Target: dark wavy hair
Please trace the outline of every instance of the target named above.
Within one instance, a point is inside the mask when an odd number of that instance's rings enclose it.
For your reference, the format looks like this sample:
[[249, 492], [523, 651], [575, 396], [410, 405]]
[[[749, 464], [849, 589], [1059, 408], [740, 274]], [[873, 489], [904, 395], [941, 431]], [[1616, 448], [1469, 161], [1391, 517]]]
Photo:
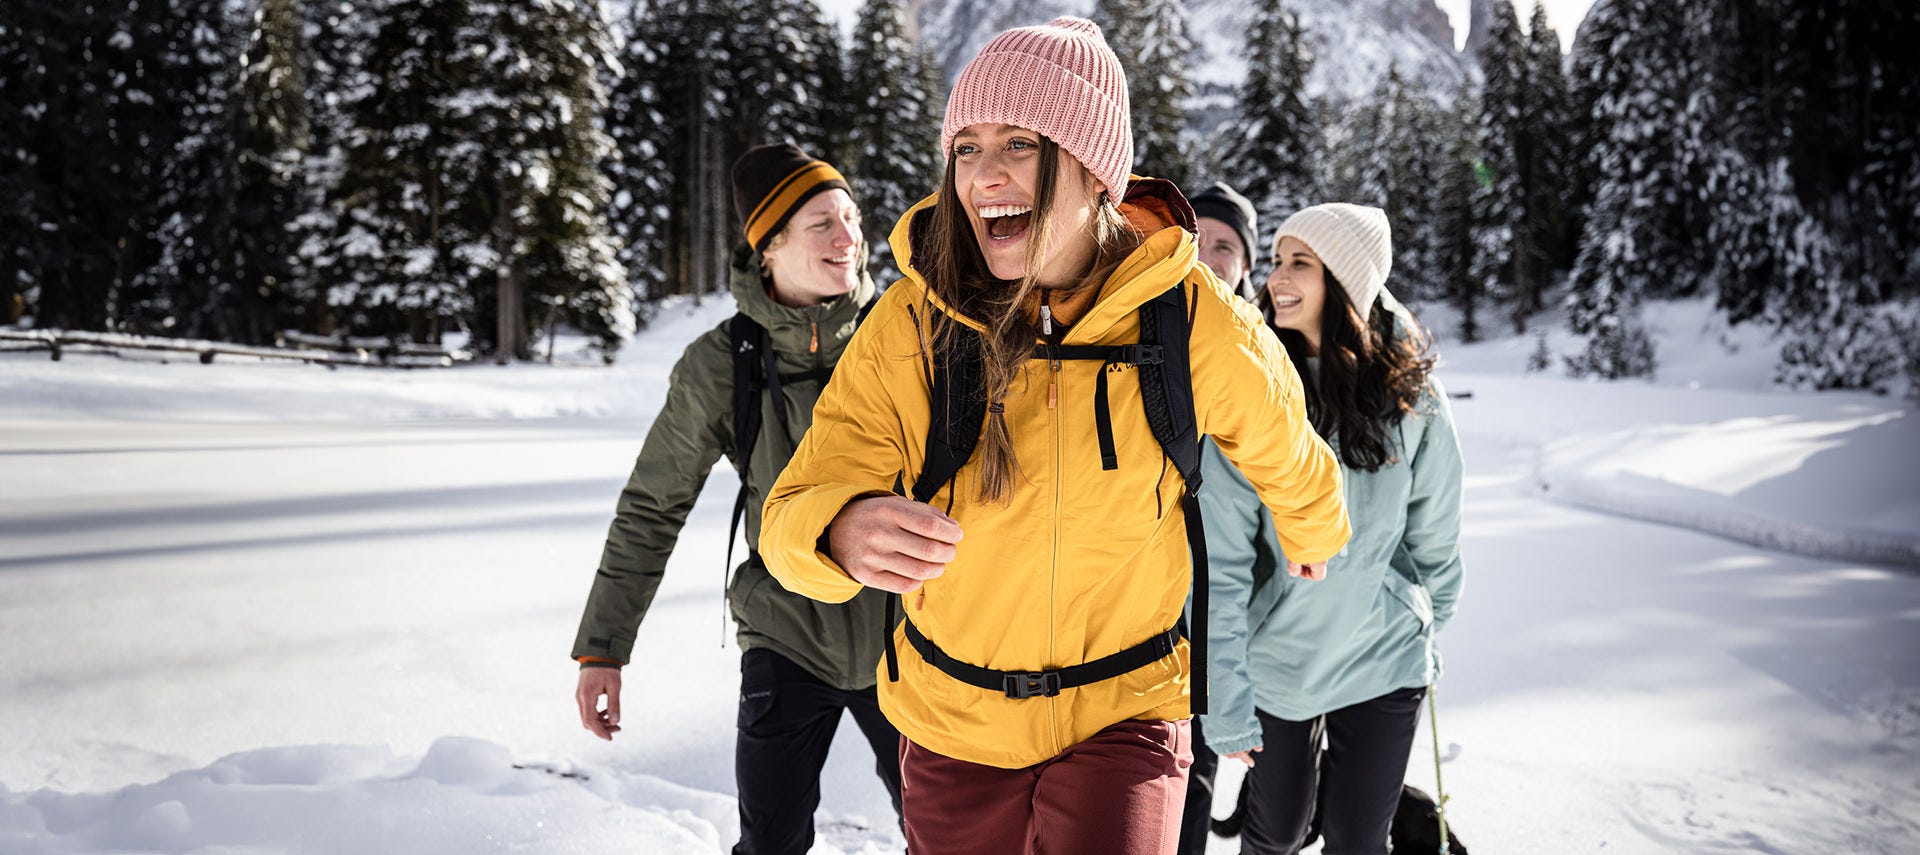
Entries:
[[[1415, 412], [1436, 360], [1428, 354], [1431, 339], [1426, 329], [1414, 321], [1404, 332], [1395, 330], [1395, 313], [1387, 308], [1383, 297], [1369, 307], [1364, 319], [1332, 272], [1323, 268], [1326, 286], [1322, 314], [1318, 371], [1306, 372], [1308, 354], [1305, 337], [1296, 331], [1274, 328], [1295, 366], [1301, 368], [1307, 414], [1316, 431], [1335, 447], [1345, 467], [1370, 473], [1398, 461], [1392, 436], [1405, 415]], [[1257, 300], [1263, 317], [1273, 326], [1272, 295], [1262, 287]]]

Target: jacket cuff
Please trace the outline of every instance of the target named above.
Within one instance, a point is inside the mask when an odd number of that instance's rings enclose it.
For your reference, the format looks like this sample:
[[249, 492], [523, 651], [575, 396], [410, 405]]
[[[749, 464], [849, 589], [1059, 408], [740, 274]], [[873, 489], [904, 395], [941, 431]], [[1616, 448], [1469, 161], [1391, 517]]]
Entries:
[[583, 670], [590, 668], [608, 668], [619, 670], [624, 663], [609, 659], [583, 656], [576, 658]]
[[1257, 730], [1250, 733], [1215, 735], [1216, 727], [1210, 717], [1203, 717], [1203, 733], [1207, 746], [1217, 754], [1223, 756], [1258, 748], [1263, 746], [1263, 734]]
[[792, 500], [788, 507], [781, 509], [770, 533], [763, 527], [761, 553], [770, 573], [782, 586], [795, 593], [827, 603], [846, 602], [865, 587], [853, 578], [823, 549], [832, 522], [847, 505], [856, 500], [892, 494], [867, 488], [844, 485], [833, 485], [819, 488]]

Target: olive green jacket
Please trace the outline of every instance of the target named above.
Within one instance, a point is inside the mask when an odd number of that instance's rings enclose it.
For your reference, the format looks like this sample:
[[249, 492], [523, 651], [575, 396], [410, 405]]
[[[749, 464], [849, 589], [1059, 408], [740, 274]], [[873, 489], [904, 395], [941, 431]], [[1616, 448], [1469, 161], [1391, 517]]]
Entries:
[[[618, 504], [572, 651], [574, 659], [624, 664], [632, 659], [637, 628], [655, 595], [684, 522], [716, 461], [733, 455], [733, 360], [726, 322], [691, 343], [671, 373], [666, 401], [653, 423]], [[827, 604], [788, 592], [751, 558], [735, 570], [726, 594], [742, 649], [769, 648], [798, 663], [829, 685], [852, 689], [872, 687], [885, 633], [883, 592], [873, 589], [843, 604]], [[731, 289], [741, 311], [768, 330], [782, 375], [834, 366], [855, 330], [861, 307], [872, 300], [875, 288], [864, 272], [854, 292], [803, 310], [781, 306], [766, 292], [759, 270], [759, 258], [742, 247], [732, 258]], [[808, 379], [781, 383], [789, 423], [782, 425], [763, 391], [761, 430], [747, 468], [746, 539], [757, 545], [765, 495], [787, 463], [810, 424], [823, 383]]]

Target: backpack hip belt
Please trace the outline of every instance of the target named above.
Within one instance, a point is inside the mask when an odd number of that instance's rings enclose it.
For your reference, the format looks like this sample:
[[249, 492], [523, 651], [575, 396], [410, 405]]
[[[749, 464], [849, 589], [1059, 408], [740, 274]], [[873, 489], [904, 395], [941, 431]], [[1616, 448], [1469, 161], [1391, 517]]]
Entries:
[[1003, 692], [1008, 698], [1054, 697], [1064, 690], [1111, 679], [1171, 656], [1184, 633], [1180, 627], [1171, 628], [1127, 649], [1075, 666], [1037, 671], [1002, 671], [984, 668], [955, 658], [943, 651], [923, 634], [911, 620], [903, 620], [904, 632], [910, 644], [926, 662], [954, 679], [986, 690]]

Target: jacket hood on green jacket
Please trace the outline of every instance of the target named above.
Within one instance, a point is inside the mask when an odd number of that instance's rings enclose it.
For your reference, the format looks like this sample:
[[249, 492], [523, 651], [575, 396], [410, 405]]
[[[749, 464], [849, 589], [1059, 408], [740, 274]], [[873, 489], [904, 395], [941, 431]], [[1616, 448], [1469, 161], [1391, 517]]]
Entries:
[[808, 354], [816, 341], [814, 324], [819, 324], [817, 345], [827, 349], [830, 357], [836, 357], [851, 334], [861, 308], [872, 300], [876, 290], [867, 270], [867, 255], [860, 252], [856, 286], [848, 293], [811, 307], [795, 308], [782, 305], [771, 296], [762, 269], [762, 256], [741, 242], [730, 258], [729, 285], [739, 310], [769, 331], [775, 349], [788, 353]]

